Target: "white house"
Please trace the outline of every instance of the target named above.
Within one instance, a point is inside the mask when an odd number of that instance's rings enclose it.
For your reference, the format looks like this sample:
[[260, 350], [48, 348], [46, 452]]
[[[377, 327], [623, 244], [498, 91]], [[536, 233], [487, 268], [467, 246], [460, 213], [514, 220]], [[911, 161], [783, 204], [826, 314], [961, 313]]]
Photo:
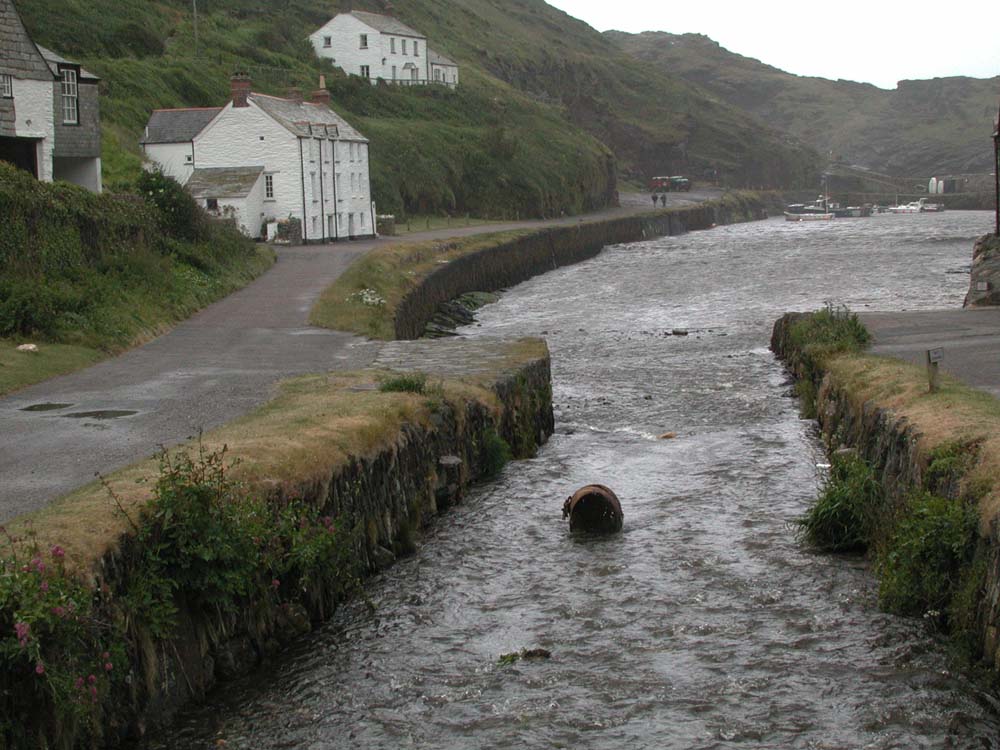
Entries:
[[252, 93], [249, 77], [238, 75], [232, 78], [232, 100], [217, 110], [158, 110], [152, 114], [142, 143], [146, 153], [164, 172], [186, 185], [198, 201], [211, 213], [233, 218], [248, 236], [262, 236], [266, 224], [290, 218], [301, 221], [303, 242], [312, 243], [375, 235], [374, 208], [371, 198], [368, 141], [330, 108], [330, 96], [323, 83], [310, 102]]
[[97, 192], [101, 192], [101, 142], [98, 85], [99, 80], [79, 65], [35, 44], [29, 36], [11, 0], [0, 0], [0, 158], [31, 173], [41, 181], [65, 180]]
[[352, 11], [338, 14], [309, 37], [317, 56], [328, 59], [349, 74], [361, 76], [372, 81], [382, 80], [402, 85], [421, 85], [432, 83], [454, 86], [458, 85], [458, 66], [452, 61], [429, 50], [426, 36], [390, 16], [362, 11]]

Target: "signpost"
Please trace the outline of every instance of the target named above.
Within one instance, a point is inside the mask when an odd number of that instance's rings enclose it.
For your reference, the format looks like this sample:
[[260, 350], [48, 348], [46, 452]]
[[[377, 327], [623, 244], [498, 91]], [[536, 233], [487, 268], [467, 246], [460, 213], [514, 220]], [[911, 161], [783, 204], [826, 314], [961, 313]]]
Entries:
[[929, 391], [933, 393], [939, 390], [939, 364], [943, 359], [944, 352], [942, 348], [928, 349], [926, 354], [929, 385]]

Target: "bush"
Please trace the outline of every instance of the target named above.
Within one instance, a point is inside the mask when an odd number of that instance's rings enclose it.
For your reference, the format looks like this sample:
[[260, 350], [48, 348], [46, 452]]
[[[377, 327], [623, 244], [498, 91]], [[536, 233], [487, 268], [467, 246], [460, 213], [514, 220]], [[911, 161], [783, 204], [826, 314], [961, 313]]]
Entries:
[[873, 541], [875, 520], [884, 503], [884, 496], [871, 468], [861, 459], [852, 453], [834, 454], [830, 472], [816, 502], [798, 522], [801, 536], [806, 542], [825, 551], [838, 552], [864, 552]]
[[209, 219], [193, 198], [177, 181], [158, 170], [154, 171], [143, 170], [136, 182], [136, 188], [141, 197], [157, 209], [160, 227], [168, 236], [192, 242], [208, 239], [209, 233]]
[[923, 615], [947, 625], [949, 608], [956, 594], [963, 589], [963, 582], [970, 573], [976, 548], [978, 518], [975, 508], [967, 503], [922, 492], [911, 497], [887, 545], [880, 555], [877, 566], [881, 577], [879, 596], [882, 606], [890, 611], [906, 615]]
[[489, 478], [497, 476], [512, 458], [512, 452], [508, 443], [494, 430], [489, 430], [484, 437], [483, 451], [484, 459], [484, 477]]

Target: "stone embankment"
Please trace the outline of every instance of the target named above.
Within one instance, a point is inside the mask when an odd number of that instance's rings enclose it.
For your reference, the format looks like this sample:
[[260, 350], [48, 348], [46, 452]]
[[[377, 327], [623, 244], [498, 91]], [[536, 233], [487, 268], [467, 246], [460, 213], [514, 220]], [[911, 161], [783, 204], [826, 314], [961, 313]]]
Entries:
[[454, 259], [434, 270], [403, 298], [395, 310], [394, 321], [395, 338], [403, 340], [416, 339], [425, 334], [427, 326], [449, 302], [471, 292], [493, 292], [507, 288], [549, 271], [594, 257], [605, 247], [710, 228], [715, 226], [767, 218], [767, 212], [763, 202], [752, 195], [735, 194], [699, 205], [570, 226], [554, 227], [503, 242]]
[[974, 246], [970, 283], [970, 287], [964, 302], [964, 307], [977, 307], [996, 306], [1000, 305], [1000, 237], [994, 234], [982, 236]]
[[[858, 383], [875, 376], [863, 375], [851, 380], [840, 372], [860, 373], [881, 358], [869, 357], [867, 365], [849, 366], [841, 370], [815, 362], [794, 342], [790, 329], [804, 314], [791, 312], [775, 322], [770, 348], [814, 398], [814, 412], [827, 450], [831, 453], [844, 448], [853, 450], [871, 467], [885, 494], [885, 502], [879, 508], [870, 508], [878, 537], [888, 538], [902, 515], [908, 512], [907, 498], [922, 489], [950, 499], [977, 502], [971, 492], [968, 473], [936, 475], [932, 468], [933, 450], [941, 445], [941, 426], [932, 422], [957, 422], [945, 435], [955, 440], [982, 444], [982, 452], [990, 451], [989, 440], [976, 435], [973, 419], [963, 419], [961, 402], [944, 400], [938, 407], [925, 407], [913, 418], [902, 415], [879, 399], [869, 398], [859, 392]], [[967, 552], [982, 561], [982, 575], [969, 600], [961, 603], [968, 610], [962, 613], [972, 625], [972, 633], [983, 661], [1000, 671], [1000, 535], [995, 502], [988, 495], [978, 500], [981, 518], [978, 535]], [[973, 396], [972, 409], [979, 409], [985, 395]], [[907, 377], [921, 378], [921, 369], [914, 368]], [[954, 412], [943, 419], [938, 408]], [[985, 481], [981, 472], [972, 483]], [[925, 382], [916, 389], [927, 391]], [[973, 472], [971, 464], [963, 472]], [[986, 471], [992, 473], [996, 470], [987, 466]], [[904, 387], [914, 388], [911, 381]], [[928, 438], [933, 429], [935, 438]], [[896, 367], [910, 367], [897, 363]]]
[[[330, 615], [345, 592], [344, 581], [382, 568], [412, 551], [422, 528], [444, 509], [460, 501], [467, 487], [497, 469], [497, 450], [512, 458], [528, 458], [553, 432], [549, 354], [543, 340], [514, 340], [387, 343], [373, 370], [354, 374], [332, 386], [322, 375], [290, 382], [278, 399], [236, 425], [204, 436], [206, 446], [228, 444], [231, 457], [242, 460], [248, 489], [280, 507], [290, 500], [336, 522], [336, 529], [351, 530], [345, 559], [329, 562], [345, 569], [321, 572], [306, 594], [257, 587], [234, 608], [209, 605], [179, 585], [173, 597], [176, 618], [169, 637], [158, 636], [135, 609], [135, 592], [146, 582], [135, 580], [144, 551], [136, 525], [146, 500], [130, 505], [126, 495], [136, 484], [134, 469], [106, 480], [129, 508], [129, 523], [109, 510], [108, 494], [100, 486], [72, 497], [53, 513], [84, 515], [92, 501], [108, 515], [97, 523], [122, 524], [103, 555], [85, 559], [92, 541], [73, 547], [64, 541], [66, 559], [85, 571], [100, 602], [95, 610], [109, 633], [120, 631], [113, 677], [126, 677], [101, 690], [95, 728], [80, 722], [73, 705], [54, 706], [32, 664], [0, 677], [0, 708], [9, 716], [26, 702], [17, 696], [36, 696], [15, 728], [0, 726], [0, 746], [6, 729], [12, 747], [113, 747], [163, 726], [182, 705], [200, 697], [215, 684], [239, 676]], [[421, 384], [418, 393], [384, 392], [379, 383], [411, 375]], [[45, 528], [53, 516], [42, 516], [36, 529], [47, 551], [54, 541]], [[290, 436], [289, 419], [280, 420], [284, 410], [298, 430]], [[365, 437], [344, 436], [342, 426]], [[261, 439], [274, 448], [259, 452]], [[47, 674], [55, 674], [54, 656]], [[358, 446], [352, 453], [343, 444]]]

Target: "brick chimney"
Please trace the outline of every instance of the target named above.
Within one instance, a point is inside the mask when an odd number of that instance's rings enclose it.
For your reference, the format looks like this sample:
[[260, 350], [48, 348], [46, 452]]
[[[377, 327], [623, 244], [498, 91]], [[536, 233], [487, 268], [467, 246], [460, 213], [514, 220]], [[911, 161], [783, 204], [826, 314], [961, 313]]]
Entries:
[[288, 90], [287, 97], [290, 100], [298, 103], [302, 103], [304, 99], [303, 93], [301, 89], [297, 87], [293, 87]]
[[234, 108], [244, 108], [248, 107], [248, 98], [251, 92], [252, 83], [250, 76], [244, 73], [238, 72], [231, 77], [231, 96]]
[[315, 104], [325, 105], [329, 107], [331, 103], [331, 97], [330, 93], [326, 87], [325, 75], [321, 75], [319, 81], [319, 88], [311, 94], [311, 102]]

